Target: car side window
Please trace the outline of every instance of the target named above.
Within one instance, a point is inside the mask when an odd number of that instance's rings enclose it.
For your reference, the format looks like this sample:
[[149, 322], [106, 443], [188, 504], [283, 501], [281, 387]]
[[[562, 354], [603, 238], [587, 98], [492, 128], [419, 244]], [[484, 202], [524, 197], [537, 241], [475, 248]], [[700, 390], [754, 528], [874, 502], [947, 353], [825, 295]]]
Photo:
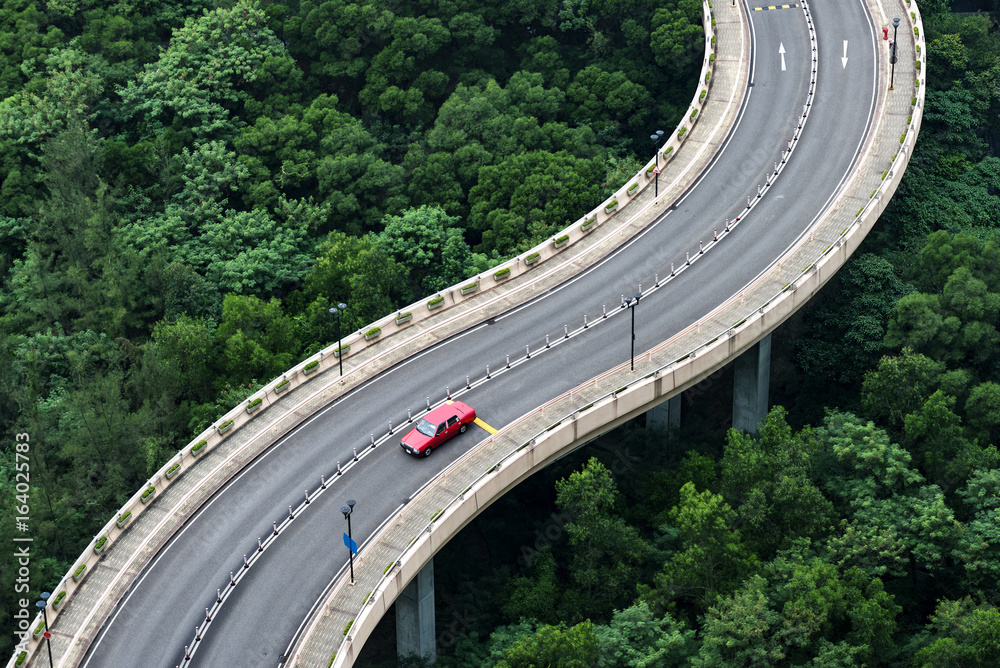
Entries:
[[438, 435], [442, 434], [445, 430], [447, 426], [447, 423], [441, 423], [437, 431], [437, 435]]
[[451, 426], [455, 424], [460, 420], [457, 416], [454, 416], [448, 419], [448, 425]]

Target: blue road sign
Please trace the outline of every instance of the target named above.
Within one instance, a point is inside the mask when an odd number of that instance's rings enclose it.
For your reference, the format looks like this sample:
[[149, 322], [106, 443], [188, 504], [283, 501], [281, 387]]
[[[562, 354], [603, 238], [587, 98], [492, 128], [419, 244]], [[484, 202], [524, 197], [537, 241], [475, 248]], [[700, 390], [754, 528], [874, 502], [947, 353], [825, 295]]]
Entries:
[[349, 548], [353, 554], [357, 554], [358, 550], [357, 543], [350, 538], [347, 533], [343, 533], [343, 538], [345, 546]]

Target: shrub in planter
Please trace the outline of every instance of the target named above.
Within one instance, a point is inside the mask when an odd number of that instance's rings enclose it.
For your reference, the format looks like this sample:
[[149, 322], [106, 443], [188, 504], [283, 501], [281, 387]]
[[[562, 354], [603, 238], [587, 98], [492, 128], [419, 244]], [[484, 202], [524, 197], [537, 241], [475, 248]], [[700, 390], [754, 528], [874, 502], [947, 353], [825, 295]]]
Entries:
[[596, 222], [596, 218], [591, 218], [586, 220], [581, 224], [581, 228], [583, 231], [587, 231], [593, 227]]
[[636, 182], [629, 186], [629, 187], [627, 191], [627, 194], [631, 196], [638, 188], [638, 182]]
[[27, 651], [21, 651], [17, 658], [15, 665], [19, 666], [23, 665], [26, 660], [27, 656]]
[[178, 471], [180, 467], [180, 462], [174, 464], [169, 468], [165, 474], [165, 477], [168, 479], [172, 478]]
[[258, 410], [262, 403], [262, 398], [259, 397], [249, 402], [246, 408], [247, 413], [252, 413]]
[[78, 581], [82, 576], [86, 568], [86, 564], [81, 564], [76, 570], [72, 576], [74, 581]]
[[124, 514], [120, 515], [116, 523], [119, 529], [123, 528], [125, 524], [127, 524], [130, 520], [132, 515], [132, 511], [126, 511]]
[[618, 204], [618, 200], [613, 200], [605, 206], [605, 213], [609, 213], [617, 208]]
[[569, 239], [568, 235], [563, 235], [553, 240], [554, 245], [557, 249], [561, 247], [567, 243]]
[[94, 550], [95, 554], [99, 554], [104, 548], [107, 542], [107, 537], [102, 535], [97, 541], [94, 546]]
[[427, 302], [428, 309], [432, 309], [437, 308], [442, 306], [444, 302], [444, 297], [439, 296], [432, 299]]
[[698, 113], [698, 109], [693, 109], [689, 117], [689, 119], [693, 121], [695, 117], [696, 117]]
[[54, 608], [58, 608], [62, 601], [65, 597], [67, 592], [64, 590], [59, 592], [53, 600], [52, 604]]
[[345, 355], [349, 353], [351, 346], [347, 345], [334, 350], [335, 357], [340, 357], [342, 353]]
[[[287, 389], [291, 382], [287, 379], [285, 379], [274, 387], [274, 391], [277, 393], [280, 393], [286, 389]], [[335, 351], [335, 355], [338, 353]]]
[[705, 77], [705, 82], [708, 83], [711, 78], [712, 73], [711, 71], [707, 71]]
[[313, 360], [306, 364], [303, 368], [303, 372], [306, 374], [310, 374], [318, 368], [319, 364], [319, 360]]
[[647, 176], [648, 176], [652, 174], [655, 167], [656, 167], [655, 163], [649, 166], [646, 171]]
[[41, 621], [34, 630], [33, 635], [34, 638], [38, 638], [45, 629], [45, 622]]
[[462, 295], [465, 295], [473, 292], [478, 289], [478, 283], [472, 283], [461, 287], [460, 291]]
[[663, 155], [665, 158], [671, 154], [674, 148], [673, 146], [669, 146], [663, 153]]
[[509, 267], [501, 269], [493, 274], [495, 280], [499, 280], [507, 278], [510, 276], [511, 271]]
[[224, 423], [218, 427], [219, 434], [223, 434], [231, 429], [233, 425], [233, 420], [229, 420]]
[[540, 259], [540, 253], [536, 252], [525, 257], [525, 261], [526, 265], [530, 265], [536, 262]]
[[703, 101], [707, 94], [707, 90], [703, 89], [700, 94], [699, 97], [699, 101]]
[[351, 628], [353, 624], [354, 620], [353, 619], [348, 622], [343, 631], [343, 635], [347, 635]]
[[154, 495], [156, 491], [155, 486], [149, 486], [143, 493], [141, 497], [141, 502], [146, 503]]
[[709, 61], [710, 63], [714, 63], [715, 59], [715, 53], [711, 53], [709, 57]]
[[197, 456], [203, 452], [207, 444], [207, 440], [201, 440], [193, 446], [191, 451], [194, 456]]
[[379, 336], [382, 331], [380, 327], [374, 327], [365, 332], [365, 340], [370, 340], [375, 338]]
[[398, 325], [404, 324], [412, 319], [412, 315], [411, 311], [406, 313], [400, 314], [399, 313], [395, 319], [395, 323]]
[[679, 139], [686, 135], [687, 130], [686, 126], [682, 126], [677, 135]]

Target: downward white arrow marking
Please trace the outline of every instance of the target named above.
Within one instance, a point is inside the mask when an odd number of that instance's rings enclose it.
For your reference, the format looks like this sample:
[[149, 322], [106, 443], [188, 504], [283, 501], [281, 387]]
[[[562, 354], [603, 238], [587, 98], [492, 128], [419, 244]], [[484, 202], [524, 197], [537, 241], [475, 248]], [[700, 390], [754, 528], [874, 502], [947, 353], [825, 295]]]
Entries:
[[783, 43], [779, 43], [779, 53], [781, 56], [781, 70], [784, 71], [786, 70], [785, 58], [784, 53], [785, 55], [785, 50], [783, 46]]
[[846, 65], [848, 60], [847, 55], [848, 44], [848, 40], [844, 40], [843, 44], [844, 54], [842, 58], [842, 65], [846, 70]]

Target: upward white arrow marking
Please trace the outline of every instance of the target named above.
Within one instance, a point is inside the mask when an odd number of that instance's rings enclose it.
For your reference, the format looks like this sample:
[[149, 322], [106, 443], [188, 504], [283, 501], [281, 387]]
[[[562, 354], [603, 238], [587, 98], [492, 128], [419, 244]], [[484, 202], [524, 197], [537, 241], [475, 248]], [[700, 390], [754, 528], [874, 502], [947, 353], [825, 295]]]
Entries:
[[785, 57], [785, 50], [783, 46], [783, 43], [779, 43], [779, 53], [781, 56], [781, 70], [784, 71], [786, 70]]
[[846, 65], [848, 60], [847, 55], [848, 44], [848, 40], [844, 40], [843, 45], [844, 55], [842, 58], [842, 65], [846, 70]]

